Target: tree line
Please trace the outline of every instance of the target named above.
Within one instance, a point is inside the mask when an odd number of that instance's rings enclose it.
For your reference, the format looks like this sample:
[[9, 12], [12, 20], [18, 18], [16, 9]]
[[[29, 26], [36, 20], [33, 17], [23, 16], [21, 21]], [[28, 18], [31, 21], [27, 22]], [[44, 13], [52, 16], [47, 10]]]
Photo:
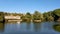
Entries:
[[57, 21], [59, 19], [60, 21], [60, 9], [55, 9], [55, 10], [42, 13], [38, 11], [36, 11], [32, 14], [28, 12], [26, 14], [16, 13], [9, 13], [5, 12], [1, 13], [0, 11], [0, 18], [1, 20], [1, 15], [5, 14], [4, 15], [4, 16], [7, 15], [7, 16], [13, 14], [11, 15], [17, 16], [17, 15], [22, 17], [20, 18], [24, 21], [32, 21], [36, 20], [37, 22], [37, 20], [46, 21]]
[[[59, 20], [60, 21], [60, 9], [56, 9], [52, 11], [44, 12], [44, 13], [41, 13], [39, 11], [35, 11], [33, 14], [31, 14], [28, 12], [28, 13], [27, 12], [25, 16], [22, 16], [23, 21], [25, 19], [26, 20], [56, 21]], [[25, 18], [26, 18], [26, 19]]]

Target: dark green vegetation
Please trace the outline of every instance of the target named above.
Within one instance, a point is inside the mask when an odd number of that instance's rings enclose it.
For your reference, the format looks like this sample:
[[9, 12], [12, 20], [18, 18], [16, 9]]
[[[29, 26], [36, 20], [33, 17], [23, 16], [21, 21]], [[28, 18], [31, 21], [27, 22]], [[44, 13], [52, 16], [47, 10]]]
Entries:
[[6, 13], [0, 12], [0, 21], [3, 21], [4, 20], [4, 16], [13, 15], [13, 16], [17, 16], [17, 15], [21, 17], [22, 21], [33, 21], [37, 22], [48, 21], [60, 21], [60, 9], [55, 9], [55, 10], [42, 13], [41, 13], [38, 11], [36, 11], [32, 14], [31, 15], [28, 11], [26, 14], [16, 13]]
[[0, 12], [0, 22], [4, 22], [5, 18], [4, 20], [4, 13], [2, 12]]
[[[54, 17], [54, 21], [56, 21], [56, 20], [60, 21], [60, 13], [60, 9], [57, 9], [52, 12]], [[58, 20], [58, 19], [59, 19], [59, 20]]]
[[27, 15], [22, 15], [21, 19], [24, 21], [29, 21], [29, 23], [32, 19], [31, 15], [28, 11], [26, 14]]

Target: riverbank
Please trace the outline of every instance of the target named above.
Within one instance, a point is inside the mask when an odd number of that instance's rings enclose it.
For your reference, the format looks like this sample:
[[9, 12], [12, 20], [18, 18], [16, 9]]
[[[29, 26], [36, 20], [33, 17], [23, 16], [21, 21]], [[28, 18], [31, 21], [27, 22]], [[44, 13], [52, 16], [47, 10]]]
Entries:
[[[5, 20], [6, 21], [6, 19], [10, 21], [17, 21], [17, 20], [14, 19], [21, 19], [22, 21], [31, 21], [32, 20], [33, 22], [42, 22], [42, 21], [57, 21], [60, 22], [60, 9], [56, 9], [52, 11], [41, 13], [39, 11], [36, 11], [32, 14], [28, 12], [26, 14], [21, 14], [21, 13], [7, 13], [7, 12], [0, 12], [0, 21], [4, 21]], [[10, 19], [13, 19], [13, 20]], [[5, 18], [5, 17], [7, 17]], [[19, 20], [18, 21], [19, 21]]]

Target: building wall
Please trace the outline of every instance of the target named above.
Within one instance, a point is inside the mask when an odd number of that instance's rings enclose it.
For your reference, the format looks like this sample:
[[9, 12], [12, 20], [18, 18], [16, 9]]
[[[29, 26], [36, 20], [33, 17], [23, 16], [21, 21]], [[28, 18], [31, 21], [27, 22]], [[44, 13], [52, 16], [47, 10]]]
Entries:
[[21, 17], [19, 16], [5, 16], [5, 19], [21, 19]]

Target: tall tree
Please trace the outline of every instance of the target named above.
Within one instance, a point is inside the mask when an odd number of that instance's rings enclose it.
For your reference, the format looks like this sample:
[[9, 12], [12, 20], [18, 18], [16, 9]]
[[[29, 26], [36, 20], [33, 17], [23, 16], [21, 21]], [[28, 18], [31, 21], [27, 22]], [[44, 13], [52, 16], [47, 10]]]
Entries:
[[25, 16], [27, 17], [25, 18], [30, 18], [31, 20], [31, 15], [28, 11]]
[[60, 17], [60, 9], [56, 9], [53, 11], [54, 21], [57, 21]]
[[40, 20], [41, 18], [41, 13], [37, 11], [35, 11], [35, 13], [33, 15], [33, 20]]
[[53, 15], [54, 14], [58, 16], [60, 16], [60, 9], [56, 9], [53, 11]]

